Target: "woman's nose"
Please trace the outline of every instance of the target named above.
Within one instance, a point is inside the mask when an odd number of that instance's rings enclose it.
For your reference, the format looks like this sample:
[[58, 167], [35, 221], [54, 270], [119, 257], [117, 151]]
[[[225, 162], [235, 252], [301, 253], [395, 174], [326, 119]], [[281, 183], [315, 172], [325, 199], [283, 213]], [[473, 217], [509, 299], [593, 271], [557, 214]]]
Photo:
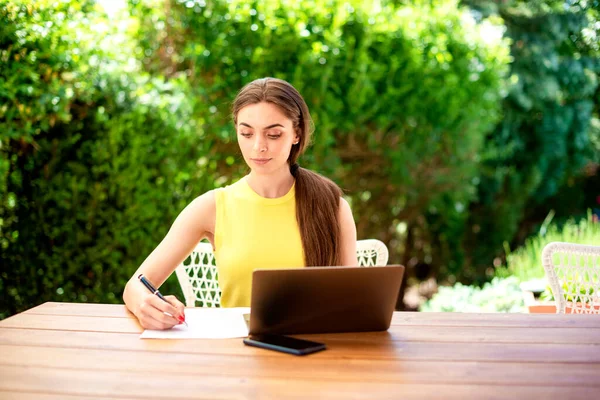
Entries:
[[263, 140], [259, 138], [257, 138], [254, 143], [254, 150], [258, 152], [265, 152], [267, 149], [266, 141]]

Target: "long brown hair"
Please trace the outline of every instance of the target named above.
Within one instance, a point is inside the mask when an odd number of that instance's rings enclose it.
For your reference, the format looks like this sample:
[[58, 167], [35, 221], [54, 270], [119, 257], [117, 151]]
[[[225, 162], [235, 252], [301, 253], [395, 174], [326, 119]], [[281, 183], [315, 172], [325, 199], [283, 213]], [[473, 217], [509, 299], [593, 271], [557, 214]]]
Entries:
[[239, 111], [246, 106], [262, 102], [267, 102], [276, 105], [292, 121], [295, 132], [299, 138], [299, 142], [292, 147], [288, 161], [291, 172], [295, 179], [296, 217], [299, 227], [303, 246], [305, 266], [335, 266], [341, 264], [339, 210], [340, 199], [342, 192], [334, 182], [316, 173], [298, 166], [297, 162], [298, 158], [305, 150], [309, 144], [313, 130], [313, 122], [306, 104], [299, 92], [288, 82], [274, 78], [263, 78], [252, 81], [241, 89], [233, 103], [232, 111], [234, 123], [237, 127], [237, 116]]

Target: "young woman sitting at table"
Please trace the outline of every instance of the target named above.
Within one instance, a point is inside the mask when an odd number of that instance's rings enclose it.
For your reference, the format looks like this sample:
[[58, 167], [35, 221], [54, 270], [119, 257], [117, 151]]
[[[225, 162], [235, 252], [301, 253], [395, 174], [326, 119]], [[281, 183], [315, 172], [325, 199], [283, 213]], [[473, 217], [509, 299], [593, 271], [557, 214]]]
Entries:
[[356, 251], [356, 228], [349, 204], [342, 197], [342, 192], [336, 184], [316, 173], [298, 166], [297, 161], [311, 141], [312, 120], [304, 99], [292, 85], [282, 80], [264, 77], [247, 84], [238, 94], [233, 104], [233, 119], [241, 152], [251, 171], [247, 176], [227, 187], [210, 191], [196, 198], [179, 214], [166, 236], [141, 265], [126, 285], [123, 297], [126, 305], [145, 329], [169, 329], [185, 320], [184, 305], [173, 296], [165, 296], [168, 303], [151, 294], [137, 278], [141, 273], [158, 288], [203, 238], [208, 239], [213, 246], [218, 268], [222, 307], [250, 306], [251, 279], [253, 268], [296, 268], [306, 266], [352, 266], [357, 264]]

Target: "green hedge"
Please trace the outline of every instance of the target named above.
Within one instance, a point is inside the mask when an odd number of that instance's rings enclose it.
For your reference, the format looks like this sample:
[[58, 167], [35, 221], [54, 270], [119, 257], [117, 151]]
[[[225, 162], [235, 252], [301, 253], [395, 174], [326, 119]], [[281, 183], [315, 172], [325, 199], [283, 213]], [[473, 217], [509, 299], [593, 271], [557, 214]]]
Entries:
[[465, 1], [485, 15], [501, 16], [507, 29], [506, 34], [511, 40], [511, 55], [513, 59], [508, 80], [508, 94], [502, 105], [503, 119], [488, 136], [482, 162], [476, 202], [471, 204], [468, 218], [455, 242], [456, 253], [465, 255], [465, 265], [456, 265], [456, 269], [462, 268], [466, 278], [480, 282], [493, 274], [492, 259], [503, 256], [503, 242], [509, 242], [514, 247], [520, 246], [528, 235], [533, 234], [551, 209], [557, 210], [556, 220], [565, 220], [575, 215], [583, 217], [587, 208], [597, 207], [596, 198], [599, 194], [600, 172], [596, 167], [600, 160], [600, 130], [590, 125], [594, 121], [598, 127], [600, 100], [600, 53], [597, 40], [599, 15], [598, 2], [542, 0]]
[[[497, 119], [498, 103], [508, 49], [502, 42], [486, 43], [466, 10], [459, 10], [453, 0], [434, 8], [427, 4], [401, 9], [386, 5], [380, 11], [365, 9], [356, 2], [316, 1], [312, 4], [260, 2], [222, 1], [203, 3], [143, 3], [131, 6], [140, 23], [138, 44], [127, 40], [128, 28], [118, 32], [113, 28], [91, 29], [86, 27], [117, 27], [98, 14], [92, 2], [61, 1], [58, 10], [52, 1], [2, 3], [2, 55], [9, 65], [2, 69], [2, 132], [1, 162], [3, 182], [0, 212], [2, 234], [1, 317], [47, 300], [118, 302], [126, 279], [164, 235], [179, 210], [196, 195], [237, 178], [247, 170], [238, 152], [229, 115], [230, 100], [244, 83], [259, 76], [276, 76], [292, 81], [305, 96], [313, 111], [317, 128], [315, 145], [303, 163], [333, 177], [350, 193], [362, 237], [381, 237], [394, 232], [399, 221], [414, 218], [451, 190], [450, 198], [468, 198], [474, 191], [469, 177], [474, 174], [483, 137]], [[138, 71], [137, 61], [142, 59], [150, 75]], [[166, 291], [177, 292], [172, 278]]]
[[[257, 77], [274, 76], [289, 80], [306, 96], [317, 126], [314, 145], [301, 163], [333, 178], [349, 193], [361, 237], [382, 238], [391, 249], [391, 260], [438, 276], [481, 280], [492, 257], [502, 250], [500, 239], [512, 238], [527, 209], [550, 195], [589, 158], [580, 149], [591, 143], [587, 128], [594, 105], [593, 51], [577, 42], [577, 49], [567, 46], [589, 21], [573, 11], [521, 12], [524, 2], [509, 1], [475, 19], [471, 10], [452, 0], [365, 3], [361, 1], [315, 0], [309, 2], [130, 0], [131, 23], [125, 28], [101, 15], [92, 1], [0, 1], [0, 260], [0, 318], [47, 300], [119, 302], [125, 281], [164, 235], [179, 211], [197, 195], [238, 178], [248, 170], [238, 152], [229, 112], [231, 100], [243, 84]], [[500, 36], [504, 26], [513, 41], [511, 47]], [[173, 277], [164, 291], [178, 293]], [[543, 61], [548, 54], [558, 63]]]
[[[199, 166], [204, 134], [191, 117], [193, 106], [184, 81], [164, 81], [140, 72], [129, 57], [127, 45], [110, 42], [118, 32], [93, 34], [86, 26], [109, 22], [96, 14], [92, 6], [73, 1], [61, 1], [57, 10], [53, 1], [13, 2], [0, 5], [1, 53], [9, 66], [0, 70], [2, 115], [0, 120], [3, 187], [0, 200], [1, 255], [0, 292], [2, 296], [0, 318], [48, 300], [63, 301], [119, 302], [125, 282], [167, 231], [176, 215], [192, 198], [214, 186], [214, 173], [209, 164]], [[166, 291], [177, 293], [176, 283], [171, 278]]]

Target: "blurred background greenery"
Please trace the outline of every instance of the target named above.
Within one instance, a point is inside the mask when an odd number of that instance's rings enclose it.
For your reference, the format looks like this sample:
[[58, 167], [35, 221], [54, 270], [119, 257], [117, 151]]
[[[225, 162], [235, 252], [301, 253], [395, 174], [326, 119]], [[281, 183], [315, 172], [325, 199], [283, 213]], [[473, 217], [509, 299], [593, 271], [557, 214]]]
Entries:
[[[397, 1], [315, 0], [305, 1], [177, 0], [0, 0], [0, 319], [46, 301], [119, 302], [125, 282], [166, 233], [177, 214], [197, 195], [235, 181], [248, 171], [237, 148], [230, 113], [230, 103], [242, 85], [258, 77], [273, 76], [288, 80], [303, 94], [315, 119], [316, 131], [313, 145], [300, 163], [330, 177], [343, 188], [353, 208], [359, 238], [377, 238], [387, 243], [391, 262], [407, 265], [408, 296], [399, 296], [398, 308], [444, 310], [451, 304], [481, 305], [482, 310], [513, 311], [520, 309], [515, 295], [519, 282], [544, 272], [537, 262], [542, 243], [554, 237], [600, 245], [600, 180], [599, 59], [600, 0], [429, 0]], [[175, 277], [170, 277], [163, 291], [181, 295]], [[438, 297], [425, 304], [437, 285], [456, 285], [439, 291]]]

